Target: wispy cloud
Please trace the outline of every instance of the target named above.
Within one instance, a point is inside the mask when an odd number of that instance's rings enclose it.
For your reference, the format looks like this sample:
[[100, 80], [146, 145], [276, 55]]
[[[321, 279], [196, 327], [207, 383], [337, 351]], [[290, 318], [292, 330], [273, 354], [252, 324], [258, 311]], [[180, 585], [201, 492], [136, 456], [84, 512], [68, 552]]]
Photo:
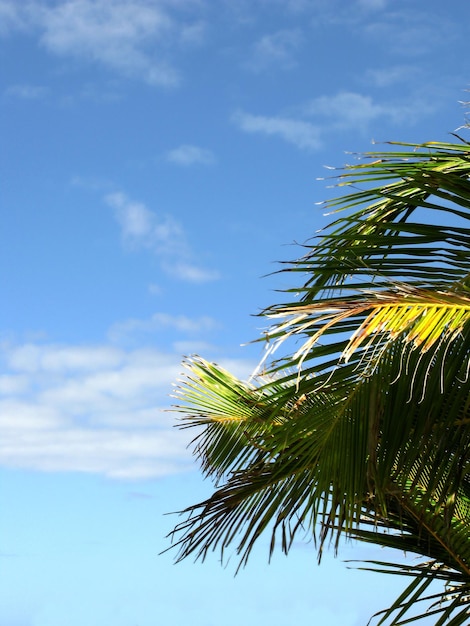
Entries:
[[14, 0], [0, 0], [0, 35], [7, 35], [14, 31], [26, 30], [31, 22], [31, 17], [30, 15], [32, 7], [31, 2], [19, 3]]
[[171, 330], [184, 334], [198, 337], [203, 333], [210, 331], [218, 326], [217, 322], [211, 317], [205, 316], [198, 318], [191, 318], [185, 315], [171, 315], [167, 313], [159, 312], [146, 319], [130, 319], [115, 324], [110, 328], [108, 336], [112, 342], [121, 342], [129, 337], [133, 338], [145, 335], [159, 333]]
[[41, 42], [47, 49], [56, 54], [66, 56], [71, 55], [99, 62], [128, 76], [141, 76], [148, 84], [171, 86], [178, 82], [177, 72], [163, 61], [157, 61], [147, 47], [148, 43], [166, 37], [173, 26], [168, 14], [164, 13], [158, 4], [145, 2], [138, 0], [70, 0], [45, 10], [43, 20], [44, 31], [41, 37]]
[[251, 114], [240, 111], [233, 115], [232, 119], [242, 131], [249, 133], [255, 133], [278, 137], [294, 145], [298, 148], [306, 150], [317, 150], [322, 146], [320, 129], [316, 126], [307, 121], [286, 117], [271, 117]]
[[310, 117], [321, 118], [329, 120], [330, 129], [359, 128], [364, 128], [379, 118], [387, 119], [393, 123], [409, 122], [429, 111], [430, 107], [421, 102], [419, 108], [417, 102], [407, 103], [378, 103], [371, 96], [353, 92], [341, 92], [332, 96], [321, 96], [310, 101], [303, 109], [304, 114]]
[[363, 34], [386, 47], [388, 51], [409, 58], [416, 55], [423, 55], [433, 50], [434, 54], [438, 54], [438, 49], [443, 46], [448, 46], [457, 38], [463, 35], [452, 21], [445, 18], [443, 14], [438, 15], [434, 12], [424, 12], [414, 7], [412, 3], [399, 10], [395, 10], [391, 2], [390, 9], [377, 16], [376, 20], [366, 22], [363, 26]]
[[172, 264], [164, 263], [163, 266], [167, 273], [181, 280], [197, 284], [209, 282], [217, 280], [220, 278], [220, 271], [203, 268], [188, 262], [177, 262], [179, 263]]
[[[374, 124], [388, 122], [392, 124], [410, 124], [435, 110], [435, 104], [413, 96], [394, 102], [389, 100], [377, 101], [370, 95], [349, 91], [345, 91], [332, 95], [325, 95], [314, 98], [308, 102], [291, 108], [292, 115], [286, 116], [271, 116], [255, 115], [241, 111], [236, 112], [232, 117], [232, 121], [244, 132], [262, 134], [280, 138], [302, 150], [311, 151], [320, 149], [329, 134], [345, 131], [368, 131], [373, 128]], [[396, 68], [396, 80], [405, 68]], [[377, 73], [376, 80], [380, 80], [381, 76]]]
[[[169, 393], [181, 370], [179, 355], [154, 349], [125, 350], [104, 344], [91, 346], [25, 344], [4, 347], [0, 354], [0, 380], [11, 382], [0, 387], [0, 464], [5, 467], [54, 472], [82, 472], [99, 474], [118, 479], [146, 479], [188, 470], [194, 467], [187, 448], [191, 435], [175, 429], [173, 416], [165, 410], [171, 403]], [[241, 360], [226, 365], [235, 367], [244, 376], [248, 375], [252, 364]], [[192, 327], [189, 319], [177, 318], [176, 327]], [[163, 323], [172, 323], [161, 313]]]
[[47, 346], [47, 350], [41, 345], [31, 343], [16, 347], [7, 353], [7, 364], [12, 370], [27, 373], [45, 372], [52, 373], [57, 372], [80, 371], [94, 369], [112, 368], [120, 364], [122, 357], [120, 351], [113, 347], [102, 346], [98, 347], [82, 346], [66, 347], [54, 345]]
[[333, 96], [322, 96], [314, 99], [307, 104], [305, 108], [305, 114], [311, 116], [317, 117], [319, 116], [329, 118], [334, 120], [334, 124], [340, 126], [352, 126], [356, 124], [364, 125], [378, 117], [385, 116], [389, 116], [394, 113], [394, 109], [388, 107], [383, 105], [376, 104], [371, 97], [357, 93], [351, 92], [342, 92]]
[[45, 87], [39, 85], [23, 84], [15, 84], [7, 87], [4, 92], [6, 96], [11, 97], [28, 100], [36, 100], [42, 98], [46, 95], [47, 91]]
[[386, 87], [411, 80], [411, 79], [416, 78], [420, 71], [420, 70], [417, 66], [405, 65], [393, 66], [368, 70], [366, 73], [367, 80], [372, 82], [375, 85], [379, 87]]
[[31, 0], [20, 3], [15, 0], [0, 0], [0, 33], [6, 34], [16, 30], [38, 33], [40, 44], [50, 53], [65, 58], [70, 57], [97, 64], [127, 77], [140, 79], [151, 85], [163, 87], [173, 87], [180, 82], [179, 73], [167, 56], [169, 47], [175, 47], [201, 45], [205, 36], [205, 24], [197, 16], [193, 19], [188, 10], [183, 17], [181, 9], [188, 9], [188, 3], [171, 3], [148, 0], [67, 0], [52, 4], [43, 0]]
[[254, 44], [251, 59], [246, 63], [246, 67], [258, 73], [271, 67], [289, 69], [295, 66], [295, 55], [301, 44], [303, 38], [300, 29], [292, 29], [290, 30], [281, 30], [271, 34], [267, 34], [263, 36]]
[[125, 242], [133, 247], [143, 247], [150, 248], [159, 253], [165, 253], [171, 250], [179, 249], [184, 246], [182, 228], [170, 215], [160, 218], [142, 203], [131, 200], [123, 193], [117, 192], [106, 195], [105, 200], [109, 206], [113, 208], [115, 216], [121, 227], [121, 231]]
[[170, 214], [161, 217], [146, 207], [143, 203], [134, 201], [121, 192], [105, 195], [105, 201], [114, 211], [114, 215], [120, 226], [124, 244], [133, 249], [145, 248], [159, 256], [162, 269], [167, 273], [179, 279], [195, 283], [201, 283], [218, 279], [220, 274], [216, 271], [203, 268], [192, 262], [192, 253], [181, 225]]
[[210, 150], [188, 144], [184, 144], [168, 152], [166, 156], [168, 161], [182, 166], [188, 166], [196, 164], [211, 165], [215, 163], [215, 156]]

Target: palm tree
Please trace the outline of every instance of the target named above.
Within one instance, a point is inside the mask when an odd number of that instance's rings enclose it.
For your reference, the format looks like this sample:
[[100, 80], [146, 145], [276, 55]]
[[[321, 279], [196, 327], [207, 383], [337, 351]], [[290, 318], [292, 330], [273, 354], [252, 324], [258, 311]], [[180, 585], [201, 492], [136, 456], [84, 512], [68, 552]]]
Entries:
[[470, 614], [470, 145], [455, 135], [457, 143], [393, 144], [393, 149], [370, 153], [335, 175], [336, 184], [348, 193], [324, 204], [338, 216], [325, 231], [305, 245], [305, 255], [280, 271], [301, 273], [303, 286], [286, 292], [289, 301], [270, 307], [261, 314], [268, 320], [266, 356], [258, 372], [247, 382], [196, 356], [185, 360], [186, 372], [176, 391], [182, 428], [197, 427], [193, 448], [205, 475], [215, 479], [215, 491], [210, 498], [183, 511], [184, 518], [171, 533], [181, 560], [189, 555], [204, 559], [208, 551], [235, 549], [243, 566], [260, 534], [271, 534], [271, 553], [278, 542], [286, 554], [299, 531], [314, 537], [320, 557], [326, 543], [338, 548], [342, 536], [423, 556], [419, 565], [369, 562], [364, 567], [410, 577], [411, 582], [391, 607], [373, 617], [378, 624], [400, 625], [434, 614], [437, 626], [469, 623]]

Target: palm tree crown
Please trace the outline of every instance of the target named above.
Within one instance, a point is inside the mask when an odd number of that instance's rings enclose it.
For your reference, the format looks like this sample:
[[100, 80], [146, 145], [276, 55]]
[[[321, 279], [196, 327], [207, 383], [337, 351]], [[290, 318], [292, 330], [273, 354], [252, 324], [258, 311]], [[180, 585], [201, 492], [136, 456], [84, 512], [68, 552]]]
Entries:
[[[267, 354], [258, 373], [247, 383], [197, 356], [186, 360], [186, 374], [177, 388], [178, 410], [182, 415], [182, 427], [198, 427], [193, 447], [205, 474], [217, 480], [212, 498], [188, 508], [172, 534], [182, 559], [191, 554], [204, 559], [208, 551], [234, 546], [243, 565], [260, 534], [271, 534], [271, 552], [278, 542], [287, 553], [298, 531], [311, 533], [317, 542], [319, 557], [327, 539], [337, 547], [342, 536], [423, 555], [419, 565], [372, 562], [368, 568], [411, 576], [411, 583], [391, 607], [375, 617], [378, 624], [400, 625], [434, 614], [437, 625], [469, 623], [470, 607], [470, 145], [457, 137], [457, 143], [393, 144], [393, 151], [373, 152], [339, 172], [335, 182], [348, 193], [324, 204], [337, 217], [325, 231], [305, 245], [305, 255], [281, 270], [302, 275], [303, 286], [285, 292], [292, 301], [274, 305], [261, 314], [269, 321]], [[435, 580], [443, 582], [442, 592], [432, 593], [429, 587]]]

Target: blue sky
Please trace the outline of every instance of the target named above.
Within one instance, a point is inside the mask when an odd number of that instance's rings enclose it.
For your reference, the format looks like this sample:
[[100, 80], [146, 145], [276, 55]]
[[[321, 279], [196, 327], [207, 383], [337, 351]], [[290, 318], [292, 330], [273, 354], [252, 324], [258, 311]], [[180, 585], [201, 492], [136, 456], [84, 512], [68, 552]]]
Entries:
[[463, 123], [469, 83], [468, 40], [470, 5], [464, 0], [444, 3], [433, 0], [109, 0], [0, 0], [1, 107], [0, 348], [0, 626], [148, 626], [157, 624], [207, 626], [257, 625], [286, 626], [297, 621], [334, 626], [359, 626], [397, 595], [404, 582], [346, 568], [342, 560], [378, 555], [361, 547], [346, 546], [337, 559], [328, 554], [319, 568], [311, 543], [297, 544], [287, 559], [279, 554], [267, 565], [268, 539], [262, 540], [248, 567], [234, 579], [234, 566], [221, 567], [216, 554], [204, 564], [174, 564], [165, 536], [178, 519], [165, 515], [205, 497], [212, 486], [202, 481], [187, 448], [189, 435], [174, 428], [175, 416], [165, 410], [184, 355], [198, 353], [248, 377], [261, 356], [258, 345], [240, 346], [259, 336], [264, 324], [254, 313], [283, 297], [276, 291], [292, 285], [291, 277], [271, 274], [280, 262], [298, 257], [302, 243], [328, 222], [317, 203], [334, 193], [320, 177], [330, 174], [323, 166], [343, 166], [355, 153], [372, 149], [371, 142], [444, 140]]

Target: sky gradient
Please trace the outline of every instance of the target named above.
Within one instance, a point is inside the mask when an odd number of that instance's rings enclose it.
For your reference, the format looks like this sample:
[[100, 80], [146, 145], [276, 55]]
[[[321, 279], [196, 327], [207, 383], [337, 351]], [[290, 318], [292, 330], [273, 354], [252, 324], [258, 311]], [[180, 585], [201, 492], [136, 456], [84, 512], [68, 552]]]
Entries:
[[245, 378], [263, 355], [260, 345], [248, 343], [261, 335], [265, 322], [256, 316], [264, 306], [283, 299], [280, 290], [296, 285], [291, 276], [275, 273], [281, 263], [301, 256], [301, 245], [329, 222], [318, 203], [336, 193], [325, 178], [376, 142], [446, 140], [464, 123], [469, 83], [468, 36], [470, 5], [466, 0], [444, 3], [433, 0], [26, 0], [0, 0], [1, 110], [0, 359], [0, 626], [152, 626], [156, 624], [206, 626], [256, 625], [287, 626], [298, 621], [333, 626], [359, 626], [397, 595], [404, 582], [348, 569], [342, 560], [376, 557], [376, 551], [347, 545], [336, 560], [328, 554], [319, 568], [312, 543], [297, 544], [287, 559], [279, 553], [268, 566], [268, 539], [262, 540], [248, 567], [235, 578], [233, 562], [223, 569], [216, 554], [204, 564], [174, 564], [166, 535], [179, 518], [170, 515], [210, 493], [211, 485], [202, 481], [187, 446], [191, 435], [175, 428], [176, 416], [167, 410], [184, 355], [199, 353]]

